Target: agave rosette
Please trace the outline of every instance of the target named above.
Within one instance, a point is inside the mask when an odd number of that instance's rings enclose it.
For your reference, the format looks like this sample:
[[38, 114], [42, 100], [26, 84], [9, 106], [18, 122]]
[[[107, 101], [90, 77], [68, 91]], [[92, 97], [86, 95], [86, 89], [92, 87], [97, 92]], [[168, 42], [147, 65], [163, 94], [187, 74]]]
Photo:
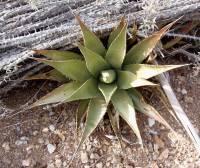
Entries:
[[[85, 121], [85, 127], [79, 144], [79, 148], [94, 130], [107, 111], [114, 131], [120, 139], [119, 122], [119, 116], [126, 121], [136, 135], [140, 143], [142, 144], [142, 140], [136, 119], [136, 110], [143, 113], [165, 125], [166, 127], [171, 128], [153, 107], [145, 102], [142, 95], [137, 89], [137, 87], [155, 85], [153, 82], [148, 81], [148, 79], [167, 71], [181, 66], [183, 65], [154, 65], [142, 64], [156, 45], [165, 32], [171, 27], [173, 23], [169, 24], [157, 32], [141, 41], [135, 45], [126, 53], [127, 45], [126, 35], [127, 27], [127, 23], [123, 17], [117, 28], [114, 29], [110, 35], [108, 41], [107, 50], [106, 48], [98, 37], [76, 16], [77, 19], [83, 34], [84, 45], [78, 44], [81, 54], [68, 51], [48, 50], [36, 50], [36, 54], [41, 54], [49, 58], [47, 59], [35, 59], [55, 68], [52, 71], [32, 77], [32, 79], [48, 79], [62, 81], [68, 78], [72, 80], [64, 84], [57, 88], [34, 103], [31, 107], [55, 103], [64, 103], [79, 100], [80, 102], [76, 115], [77, 127], [79, 127], [81, 122]], [[113, 105], [115, 112], [111, 111], [108, 107], [109, 103]]]

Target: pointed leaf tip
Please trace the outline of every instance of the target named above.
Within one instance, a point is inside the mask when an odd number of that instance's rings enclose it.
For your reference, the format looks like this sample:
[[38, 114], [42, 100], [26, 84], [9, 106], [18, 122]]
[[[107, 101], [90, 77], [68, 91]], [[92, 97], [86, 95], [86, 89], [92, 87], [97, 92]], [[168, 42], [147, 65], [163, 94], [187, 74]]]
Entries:
[[64, 60], [77, 59], [82, 59], [82, 56], [80, 54], [73, 52], [69, 51], [55, 50], [33, 50], [36, 54], [40, 54], [45, 56], [51, 59], [57, 61], [55, 60], [60, 61]]
[[119, 88], [124, 89], [128, 89], [134, 87], [149, 86], [147, 85], [152, 86], [157, 85], [147, 80], [140, 78], [138, 79], [136, 75], [133, 73], [129, 71], [118, 71], [118, 79], [117, 83]]
[[116, 110], [119, 114], [128, 124], [136, 135], [138, 139], [140, 144], [143, 146], [142, 140], [139, 129], [137, 123], [136, 119], [136, 115], [134, 107], [131, 99], [126, 91], [122, 90], [117, 90], [114, 94], [111, 99], [112, 103], [114, 106]]
[[75, 15], [76, 19], [78, 22], [81, 28], [82, 34], [83, 32], [84, 46], [98, 54], [104, 57], [106, 50], [103, 44], [99, 38], [88, 28], [80, 18], [78, 15]]
[[126, 38], [127, 22], [122, 29], [116, 37], [112, 42], [110, 45], [106, 54], [106, 59], [113, 67], [117, 69], [121, 68], [121, 66], [123, 62], [126, 52]]
[[110, 45], [113, 41], [118, 35], [121, 31], [125, 25], [126, 23], [125, 16], [123, 16], [120, 21], [119, 26], [118, 24], [117, 28], [114, 29], [110, 34], [108, 41], [108, 49]]
[[82, 135], [81, 140], [79, 144], [77, 149], [81, 149], [80, 148], [85, 141], [95, 129], [98, 125], [101, 120], [106, 112], [107, 106], [105, 100], [102, 98], [95, 98], [90, 100], [87, 113], [86, 122], [83, 134]]
[[139, 42], [139, 43], [135, 45], [130, 49], [126, 55], [124, 62], [125, 65], [136, 63], [140, 63], [145, 60], [155, 47], [157, 43], [158, 43], [161, 38], [172, 25], [180, 19], [178, 19], [173, 22], [165, 26], [157, 32], [156, 32], [152, 35]]
[[156, 76], [167, 71], [177, 68], [184, 66], [186, 65], [157, 65], [141, 64], [131, 64], [129, 65], [124, 66], [124, 69], [131, 72], [135, 74], [137, 79], [148, 79], [152, 77]]

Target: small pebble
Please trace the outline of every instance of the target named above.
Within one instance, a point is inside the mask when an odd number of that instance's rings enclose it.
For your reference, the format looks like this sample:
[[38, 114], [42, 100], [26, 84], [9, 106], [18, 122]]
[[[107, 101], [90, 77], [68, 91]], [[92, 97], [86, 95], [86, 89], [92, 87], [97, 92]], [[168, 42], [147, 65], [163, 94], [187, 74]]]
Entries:
[[44, 142], [45, 141], [41, 138], [38, 138], [38, 143], [43, 144]]
[[42, 132], [46, 133], [50, 130], [48, 128], [43, 128]]
[[182, 89], [181, 92], [182, 94], [186, 95], [187, 93], [186, 89]]
[[47, 147], [48, 152], [51, 154], [56, 150], [56, 146], [51, 144], [48, 144]]
[[2, 147], [3, 147], [5, 151], [9, 151], [10, 149], [9, 143], [8, 142], [4, 142], [2, 145]]
[[53, 132], [55, 131], [55, 126], [53, 125], [49, 125], [49, 130]]
[[167, 149], [165, 149], [160, 155], [158, 159], [160, 160], [167, 159], [169, 155], [169, 150]]
[[148, 118], [148, 124], [151, 128], [155, 123], [155, 120], [151, 118]]
[[96, 168], [103, 168], [103, 165], [101, 161], [100, 163], [98, 163], [96, 164]]
[[27, 141], [20, 140], [16, 140], [18, 141], [15, 141], [15, 145], [20, 146], [18, 145], [23, 145], [27, 144]]
[[38, 131], [33, 131], [33, 135], [36, 136], [38, 133]]
[[62, 161], [60, 159], [56, 159], [55, 162], [56, 167], [60, 168], [62, 165]]
[[81, 156], [80, 154], [81, 158], [81, 162], [83, 163], [87, 163], [88, 161], [88, 157], [86, 152], [81, 152]]
[[22, 166], [27, 167], [31, 166], [30, 165], [30, 160], [28, 159], [26, 160], [22, 160]]

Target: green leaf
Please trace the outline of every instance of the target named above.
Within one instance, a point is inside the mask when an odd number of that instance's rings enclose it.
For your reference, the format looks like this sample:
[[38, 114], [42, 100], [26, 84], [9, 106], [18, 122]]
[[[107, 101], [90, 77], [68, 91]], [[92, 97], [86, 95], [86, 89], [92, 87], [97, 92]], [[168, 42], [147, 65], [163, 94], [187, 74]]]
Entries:
[[43, 73], [30, 76], [30, 77], [25, 78], [25, 80], [35, 80], [40, 79], [38, 80], [43, 79], [44, 79], [56, 81], [61, 82], [66, 81], [66, 77], [58, 71], [54, 69], [52, 70], [51, 70], [48, 72]]
[[54, 103], [59, 103], [64, 101], [72, 95], [81, 85], [81, 83], [79, 82], [69, 82], [71, 83], [64, 84], [57, 88], [52, 91], [46, 95], [41, 98], [31, 105], [31, 109], [33, 107], [49, 104]]
[[89, 100], [81, 100], [79, 104], [79, 106], [76, 112], [76, 128], [78, 129], [80, 126], [81, 121], [82, 123], [83, 118], [85, 118], [89, 102]]
[[87, 69], [85, 61], [79, 60], [72, 60], [60, 61], [56, 61], [44, 59], [34, 58], [36, 60], [44, 63], [51, 66], [60, 72], [67, 77], [69, 77], [71, 79], [78, 81], [85, 81], [91, 76]]
[[83, 23], [78, 15], [76, 15], [76, 18], [81, 28], [83, 34], [84, 44], [86, 48], [87, 46], [87, 48], [104, 57], [104, 56], [106, 52], [106, 50], [103, 44], [97, 36], [91, 31], [90, 31], [88, 27]]
[[155, 108], [145, 102], [142, 95], [135, 89], [129, 89], [128, 92], [133, 101], [136, 111], [137, 110], [154, 119], [167, 127], [168, 129], [173, 130], [171, 127], [166, 121], [158, 112]]
[[77, 150], [77, 152], [85, 141], [87, 139], [97, 126], [103, 117], [106, 112], [107, 106], [105, 100], [102, 98], [95, 98], [90, 100], [87, 113], [86, 122], [85, 128], [80, 142], [78, 147]]
[[118, 35], [126, 24], [125, 18], [124, 15], [121, 19], [121, 20], [117, 28], [112, 31], [109, 37], [108, 42], [108, 49], [110, 45], [113, 41]]
[[136, 74], [137, 79], [141, 78], [146, 79], [148, 79], [155, 76], [167, 71], [177, 68], [184, 66], [185, 65], [156, 65], [140, 64], [129, 64], [131, 65], [126, 65], [124, 68], [124, 69], [133, 73]]
[[103, 70], [111, 68], [110, 67], [110, 66], [103, 58], [103, 57], [89, 49], [85, 47], [80, 44], [78, 46], [85, 59], [86, 63], [86, 65], [91, 74], [92, 74], [96, 77], [98, 77], [99, 73]]
[[64, 101], [66, 102], [73, 101], [77, 100], [88, 99], [96, 97], [101, 97], [101, 94], [99, 90], [97, 85], [97, 81], [95, 79], [91, 78], [89, 79], [78, 88], [69, 98]]
[[[115, 112], [114, 109], [110, 110], [112, 109], [108, 109], [107, 114], [108, 112], [109, 119], [113, 130], [119, 142], [122, 149], [123, 149], [122, 137], [119, 126], [119, 113]], [[113, 113], [114, 112], [116, 113]]]
[[53, 60], [58, 61], [62, 61], [72, 59], [81, 59], [83, 58], [80, 54], [69, 51], [53, 50], [33, 50], [36, 54], [40, 54], [45, 56]]
[[121, 66], [123, 62], [126, 52], [126, 35], [127, 23], [126, 23], [121, 31], [117, 36], [112, 42], [110, 45], [106, 54], [106, 59], [113, 67], [118, 69], [122, 67]]
[[136, 63], [140, 63], [144, 61], [143, 60], [147, 58], [147, 57], [152, 51], [161, 38], [166, 32], [175, 22], [172, 22], [161, 29], [161, 30], [146, 38], [137, 44], [132, 47], [128, 52], [126, 55], [124, 62], [125, 65]]
[[137, 124], [135, 110], [131, 99], [127, 93], [126, 91], [122, 90], [117, 90], [112, 97], [111, 100], [116, 110], [119, 114], [128, 124], [134, 132], [138, 138], [140, 143], [142, 144], [142, 140], [139, 129]]
[[109, 84], [99, 83], [98, 87], [101, 92], [103, 95], [107, 104], [108, 104], [112, 96], [116, 90], [117, 89], [117, 85], [115, 84]]
[[73, 101], [77, 100], [88, 99], [96, 97], [100, 97], [101, 95], [100, 90], [99, 92], [96, 80], [92, 79], [88, 79], [85, 83], [75, 82], [71, 82], [63, 85], [55, 89], [51, 92], [40, 99], [34, 103], [31, 107], [54, 103], [61, 103]]
[[153, 83], [144, 79], [137, 79], [137, 76], [131, 72], [129, 71], [118, 71], [118, 79], [117, 83], [119, 88], [124, 89], [128, 89], [134, 87], [147, 86], [147, 85], [151, 86], [152, 85], [157, 85]]

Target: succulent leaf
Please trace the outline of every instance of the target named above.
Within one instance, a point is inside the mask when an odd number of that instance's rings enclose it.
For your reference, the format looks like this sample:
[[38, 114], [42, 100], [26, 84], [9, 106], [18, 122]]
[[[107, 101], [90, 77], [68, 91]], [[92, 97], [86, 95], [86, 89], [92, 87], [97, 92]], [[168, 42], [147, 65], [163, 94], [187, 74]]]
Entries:
[[161, 38], [166, 32], [176, 21], [167, 25], [157, 32], [150, 36], [146, 38], [137, 44], [132, 47], [128, 52], [126, 55], [124, 62], [125, 65], [136, 63], [140, 63], [144, 61], [142, 60], [145, 60], [155, 47], [157, 43], [158, 43]]
[[112, 96], [116, 90], [117, 89], [117, 85], [115, 84], [109, 84], [99, 83], [98, 87], [101, 92], [103, 95], [107, 104], [108, 104]]
[[86, 139], [87, 139], [97, 126], [103, 117], [106, 112], [107, 106], [105, 100], [102, 98], [95, 98], [90, 100], [87, 113], [86, 122], [83, 134], [80, 142], [78, 148], [79, 149], [82, 145]]
[[103, 44], [99, 38], [91, 31], [90, 31], [88, 27], [83, 23], [78, 15], [76, 15], [76, 19], [78, 22], [81, 28], [83, 35], [84, 43], [85, 47], [86, 47], [96, 53], [97, 53], [103, 57], [105, 56], [106, 50]]
[[141, 144], [142, 144], [142, 140], [139, 129], [137, 124], [135, 110], [131, 99], [126, 91], [122, 90], [117, 90], [114, 94], [111, 99], [112, 103], [114, 106], [116, 110], [119, 114], [128, 124], [134, 132], [136, 135], [140, 143]]
[[138, 87], [145, 86], [150, 85], [148, 86], [157, 85], [151, 82], [141, 78], [142, 79], [137, 79], [137, 76], [133, 73], [129, 71], [118, 71], [118, 79], [117, 83], [119, 88], [122, 89], [128, 89], [134, 87]]
[[158, 112], [155, 108], [148, 104], [144, 101], [143, 97], [136, 89], [132, 88], [133, 89], [129, 89], [128, 92], [133, 101], [134, 106], [137, 111], [138, 109], [138, 111], [143, 113], [151, 118], [155, 119], [157, 121], [166, 126], [168, 129], [173, 130], [171, 127], [166, 121]]
[[85, 99], [89, 99], [97, 97], [101, 97], [101, 93], [98, 88], [97, 81], [95, 79], [91, 78], [89, 79], [84, 83], [69, 97], [64, 101], [67, 102], [72, 101]]
[[140, 64], [132, 64], [124, 66], [124, 69], [133, 73], [136, 74], [136, 78], [137, 78], [140, 79], [138, 78], [148, 79], [152, 77], [156, 76], [167, 71], [177, 68], [184, 66], [185, 65], [156, 65]]
[[108, 42], [108, 49], [110, 45], [113, 41], [118, 35], [126, 24], [125, 18], [124, 15], [121, 19], [121, 20], [117, 28], [112, 31], [109, 37]]
[[83, 119], [86, 115], [87, 110], [88, 108], [89, 100], [85, 99], [87, 100], [81, 100], [79, 104], [79, 106], [76, 112], [76, 128], [78, 129], [80, 126], [80, 124]]
[[81, 83], [79, 82], [69, 82], [71, 83], [64, 84], [57, 88], [52, 91], [38, 100], [33, 104], [32, 105], [31, 107], [34, 107], [48, 104], [55, 103], [59, 103], [64, 101], [72, 95], [81, 85]]
[[79, 60], [74, 60], [76, 59], [63, 61], [58, 61], [43, 59], [39, 59], [37, 58], [36, 60], [44, 63], [51, 66], [60, 72], [67, 77], [69, 77], [69, 78], [77, 81], [81, 81], [81, 82], [86, 80], [91, 76], [88, 70], [87, 69], [85, 61]]
[[78, 46], [85, 59], [86, 63], [86, 65], [91, 74], [92, 74], [96, 77], [98, 77], [99, 73], [103, 70], [111, 68], [110, 67], [110, 66], [104, 58], [98, 54], [89, 49], [85, 47], [80, 44], [78, 45], [80, 46]]
[[43, 55], [53, 60], [58, 61], [62, 61], [72, 59], [83, 59], [83, 58], [80, 54], [69, 51], [53, 50], [33, 50], [35, 53]]
[[127, 23], [126, 23], [120, 32], [117, 36], [112, 42], [110, 45], [106, 54], [106, 59], [111, 65], [113, 67], [117, 69], [121, 68], [121, 66], [123, 62], [126, 52], [126, 35]]
[[43, 79], [44, 79], [56, 81], [61, 82], [66, 81], [66, 77], [58, 71], [54, 69], [52, 70], [51, 70], [48, 72], [43, 73], [30, 76], [30, 77], [25, 78], [25, 80], [35, 80], [40, 79], [38, 80]]

